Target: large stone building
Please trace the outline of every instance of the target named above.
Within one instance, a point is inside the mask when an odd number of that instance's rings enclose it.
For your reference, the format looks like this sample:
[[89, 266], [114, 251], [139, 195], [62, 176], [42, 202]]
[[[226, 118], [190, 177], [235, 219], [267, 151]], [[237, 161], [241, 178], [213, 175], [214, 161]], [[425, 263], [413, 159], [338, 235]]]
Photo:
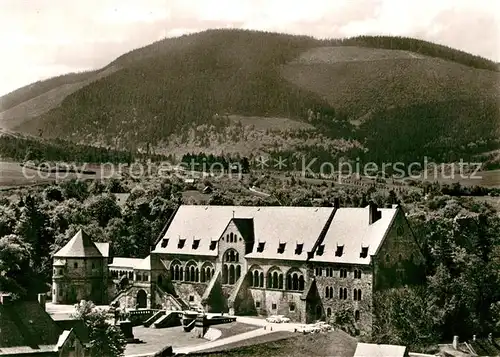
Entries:
[[[358, 330], [369, 332], [372, 322], [373, 305], [372, 296], [375, 291], [418, 281], [422, 278], [423, 257], [401, 207], [377, 208], [373, 203], [365, 208], [340, 208], [337, 203], [334, 207], [260, 207], [238, 206], [180, 206], [166, 225], [151, 254], [146, 259], [115, 258], [108, 268], [110, 277], [118, 283], [118, 291], [110, 296], [122, 306], [149, 307], [169, 309], [203, 308], [207, 311], [225, 311], [236, 314], [263, 315], [285, 315], [296, 321], [309, 322], [319, 319], [331, 320], [340, 312], [352, 314], [352, 318]], [[102, 286], [106, 286], [107, 273], [102, 274]], [[91, 249], [92, 254], [97, 255], [98, 249]], [[62, 257], [59, 252], [54, 264]]]

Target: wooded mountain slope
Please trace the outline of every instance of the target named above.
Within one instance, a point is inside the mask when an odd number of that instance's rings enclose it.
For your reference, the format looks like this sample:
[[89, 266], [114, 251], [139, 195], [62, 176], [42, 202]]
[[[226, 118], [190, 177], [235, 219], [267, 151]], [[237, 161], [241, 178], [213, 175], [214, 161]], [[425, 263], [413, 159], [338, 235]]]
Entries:
[[[442, 160], [498, 148], [500, 116], [498, 102], [500, 76], [496, 63], [449, 48], [414, 39], [383, 37], [361, 37], [344, 40], [319, 40], [308, 37], [240, 30], [210, 30], [201, 33], [163, 40], [121, 56], [107, 67], [114, 69], [98, 80], [92, 81], [68, 96], [51, 110], [18, 126], [19, 130], [31, 133], [43, 132], [44, 137], [59, 137], [89, 143], [133, 145], [165, 143], [171, 135], [180, 135], [190, 128], [205, 124], [223, 127], [229, 124], [214, 114], [231, 114], [267, 117], [285, 117], [306, 121], [313, 125], [322, 133], [331, 137], [357, 140], [368, 148], [368, 158], [410, 160], [424, 156], [438, 157]], [[1, 101], [8, 106], [20, 103], [21, 91]], [[40, 95], [41, 89], [25, 91], [25, 100], [34, 93]], [[48, 83], [41, 82], [47, 88], [53, 88]]]

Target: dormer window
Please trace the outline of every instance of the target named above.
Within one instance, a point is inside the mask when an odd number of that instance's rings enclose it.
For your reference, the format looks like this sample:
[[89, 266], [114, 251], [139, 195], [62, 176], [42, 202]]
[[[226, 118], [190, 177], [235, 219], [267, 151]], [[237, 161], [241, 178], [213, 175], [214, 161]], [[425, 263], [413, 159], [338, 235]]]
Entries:
[[193, 249], [197, 249], [199, 247], [200, 239], [196, 239], [193, 241], [192, 248]]
[[186, 239], [179, 239], [178, 245], [178, 249], [182, 249], [184, 247]]
[[169, 239], [162, 239], [161, 246], [163, 248], [167, 247]]
[[215, 241], [211, 241], [209, 249], [211, 250], [215, 250], [216, 248], [217, 241], [213, 240]]
[[342, 245], [338, 245], [335, 253], [335, 256], [340, 257], [343, 255], [343, 250], [344, 246]]
[[316, 254], [319, 256], [323, 255], [324, 251], [324, 246], [325, 248], [324, 244], [322, 244], [318, 246]]
[[285, 249], [286, 243], [279, 243], [279, 246], [277, 250], [277, 253], [282, 254], [283, 254]]
[[257, 252], [262, 253], [264, 251], [265, 243], [266, 242], [259, 242], [257, 248]]
[[360, 258], [366, 258], [368, 254], [368, 247], [362, 247], [361, 250], [360, 254]]
[[303, 243], [297, 243], [296, 247], [295, 252], [296, 255], [300, 255], [302, 253], [303, 247]]

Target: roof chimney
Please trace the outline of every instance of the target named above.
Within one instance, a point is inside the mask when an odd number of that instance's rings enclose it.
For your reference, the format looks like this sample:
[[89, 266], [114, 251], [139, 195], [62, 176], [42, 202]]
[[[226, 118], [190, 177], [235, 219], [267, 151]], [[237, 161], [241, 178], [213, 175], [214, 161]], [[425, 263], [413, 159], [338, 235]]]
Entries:
[[335, 209], [339, 209], [340, 207], [340, 199], [339, 197], [335, 197], [334, 200], [334, 207]]
[[455, 350], [459, 349], [458, 348], [459, 340], [459, 336], [454, 335], [456, 336], [453, 337], [453, 341], [452, 345]]
[[377, 205], [373, 202], [371, 201], [369, 204], [369, 223], [370, 225], [374, 223], [381, 218], [381, 211], [379, 211]]

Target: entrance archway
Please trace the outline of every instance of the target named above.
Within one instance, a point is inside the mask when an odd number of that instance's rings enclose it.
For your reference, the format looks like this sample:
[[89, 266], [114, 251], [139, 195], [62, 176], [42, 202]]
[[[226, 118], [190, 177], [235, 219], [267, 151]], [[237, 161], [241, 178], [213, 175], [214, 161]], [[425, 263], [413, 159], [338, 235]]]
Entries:
[[136, 303], [138, 308], [146, 308], [147, 306], [147, 293], [143, 290], [142, 289], [138, 291], [137, 296]]

